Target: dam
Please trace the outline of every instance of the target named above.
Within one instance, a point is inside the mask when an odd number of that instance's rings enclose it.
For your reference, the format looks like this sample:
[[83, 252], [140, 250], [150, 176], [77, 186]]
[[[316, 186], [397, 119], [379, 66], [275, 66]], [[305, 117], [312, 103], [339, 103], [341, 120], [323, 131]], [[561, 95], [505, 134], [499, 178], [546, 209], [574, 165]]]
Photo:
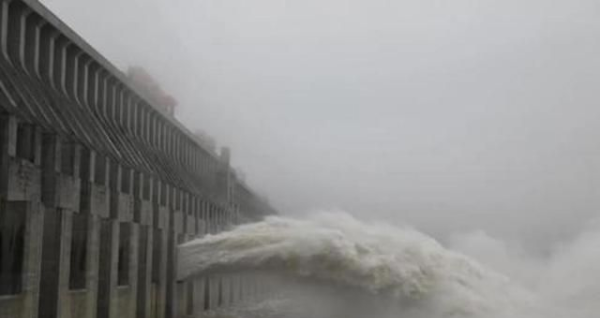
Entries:
[[132, 84], [131, 80], [39, 2], [32, 0], [0, 0], [0, 318], [164, 318], [201, 316], [204, 311], [233, 304], [265, 290], [265, 280], [254, 274], [218, 275], [177, 280], [177, 245], [208, 233], [214, 234], [235, 225], [252, 222], [276, 212], [264, 198], [254, 192], [231, 166], [229, 148], [212, 149], [175, 119], [172, 113]]

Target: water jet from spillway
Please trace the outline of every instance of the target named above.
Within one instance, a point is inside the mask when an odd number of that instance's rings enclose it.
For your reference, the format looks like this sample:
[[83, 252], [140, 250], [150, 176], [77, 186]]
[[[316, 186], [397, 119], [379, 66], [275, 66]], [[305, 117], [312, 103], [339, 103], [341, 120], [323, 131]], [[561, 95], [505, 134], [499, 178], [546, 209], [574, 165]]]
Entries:
[[[295, 308], [305, 312], [309, 308], [317, 310], [310, 317], [336, 318], [349, 316], [339, 312], [371, 312], [372, 317], [440, 318], [445, 317], [524, 317], [550, 317], [559, 312], [576, 313], [569, 308], [554, 308], [545, 303], [542, 295], [520, 285], [506, 276], [485, 267], [468, 257], [445, 248], [434, 239], [408, 227], [400, 228], [377, 223], [364, 223], [344, 213], [324, 213], [304, 220], [272, 216], [259, 223], [244, 225], [231, 231], [198, 239], [180, 246], [179, 275], [186, 277], [212, 271], [269, 271], [288, 277], [287, 288], [291, 291], [281, 299], [265, 301], [262, 306], [276, 312], [274, 316], [287, 317], [282, 311], [292, 312]], [[245, 314], [241, 308], [239, 317], [250, 317], [249, 310]], [[592, 318], [584, 313], [575, 317]], [[260, 313], [255, 317], [271, 317]], [[301, 313], [289, 317], [303, 317]]]

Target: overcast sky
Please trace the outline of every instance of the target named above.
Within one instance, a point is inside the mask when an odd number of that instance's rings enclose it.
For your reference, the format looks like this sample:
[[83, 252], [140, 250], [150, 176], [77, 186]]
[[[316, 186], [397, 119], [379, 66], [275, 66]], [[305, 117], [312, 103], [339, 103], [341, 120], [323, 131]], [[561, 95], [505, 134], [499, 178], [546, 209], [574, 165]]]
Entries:
[[530, 244], [562, 238], [599, 214], [600, 198], [600, 0], [398, 0], [44, 0], [45, 4], [123, 70], [130, 64], [143, 65], [181, 102], [177, 117], [192, 129], [202, 128], [233, 149], [234, 164], [245, 172], [248, 182], [267, 195], [284, 213], [301, 213], [307, 209], [337, 207], [362, 216], [380, 217], [408, 223], [437, 235], [479, 228], [498, 236], [525, 238]]

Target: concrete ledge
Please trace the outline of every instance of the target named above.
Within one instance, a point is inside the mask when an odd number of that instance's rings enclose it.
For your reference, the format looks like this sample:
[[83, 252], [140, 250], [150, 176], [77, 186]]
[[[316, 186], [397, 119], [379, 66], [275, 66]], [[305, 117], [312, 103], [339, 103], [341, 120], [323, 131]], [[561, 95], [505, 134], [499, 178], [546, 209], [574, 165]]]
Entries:
[[118, 202], [118, 217], [119, 221], [124, 222], [133, 222], [133, 218], [134, 204], [132, 196], [128, 194], [116, 193], [117, 198]]
[[59, 191], [59, 196], [58, 205], [59, 207], [75, 211], [78, 211], [80, 206], [81, 180], [77, 178], [71, 176], [63, 175], [58, 175], [58, 181], [57, 188]]
[[14, 201], [22, 201], [38, 199], [39, 200], [41, 196], [41, 172], [39, 167], [28, 161], [16, 158], [13, 158], [10, 162], [8, 180], [8, 190], [7, 199]]
[[[134, 213], [139, 213], [140, 218], [136, 221], [138, 222], [142, 225], [149, 225], [149, 226], [153, 225], [152, 220], [152, 215], [153, 211], [152, 204], [150, 201], [146, 200], [136, 200], [136, 202], [134, 202]], [[139, 209], [139, 211], [135, 212], [136, 209]], [[135, 206], [139, 206], [136, 208]]]
[[110, 218], [109, 205], [110, 194], [108, 188], [105, 186], [100, 186], [92, 183], [91, 187], [90, 210], [91, 214], [96, 215], [102, 218]]
[[162, 230], [167, 229], [169, 222], [169, 216], [170, 210], [165, 206], [154, 206], [153, 210], [156, 215], [155, 221], [153, 224], [155, 228], [162, 229]]
[[118, 301], [117, 307], [118, 317], [122, 316], [125, 317], [132, 317], [135, 309], [135, 300], [132, 296], [132, 288], [129, 286], [118, 286], [117, 289], [117, 303]]
[[87, 301], [88, 297], [88, 290], [78, 290], [76, 291], [69, 291], [68, 296], [68, 303], [67, 308], [63, 308], [62, 314], [60, 318], [75, 318], [84, 317], [88, 316], [88, 305]]
[[9, 296], [0, 296], [0, 317], [19, 317], [23, 311], [23, 301], [24, 295], [11, 295]]

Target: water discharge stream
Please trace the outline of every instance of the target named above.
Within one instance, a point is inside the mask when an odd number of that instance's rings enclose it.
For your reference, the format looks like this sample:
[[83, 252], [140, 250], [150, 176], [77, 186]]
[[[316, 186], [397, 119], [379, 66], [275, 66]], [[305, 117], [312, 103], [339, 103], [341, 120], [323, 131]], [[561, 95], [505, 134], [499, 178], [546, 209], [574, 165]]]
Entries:
[[364, 223], [344, 213], [324, 213], [302, 220], [271, 216], [262, 222], [240, 226], [231, 231], [204, 237], [180, 246], [180, 276], [184, 277], [210, 271], [234, 271], [259, 270], [273, 272], [288, 277], [289, 291], [276, 298], [238, 309], [236, 315], [240, 317], [359, 318], [444, 318], [448, 317], [515, 318], [594, 318], [600, 313], [600, 234], [588, 233], [553, 257], [538, 263], [530, 275], [536, 275], [535, 283], [524, 283], [506, 273], [492, 270], [472, 258], [446, 248], [432, 238], [408, 227], [401, 228], [379, 223]]

